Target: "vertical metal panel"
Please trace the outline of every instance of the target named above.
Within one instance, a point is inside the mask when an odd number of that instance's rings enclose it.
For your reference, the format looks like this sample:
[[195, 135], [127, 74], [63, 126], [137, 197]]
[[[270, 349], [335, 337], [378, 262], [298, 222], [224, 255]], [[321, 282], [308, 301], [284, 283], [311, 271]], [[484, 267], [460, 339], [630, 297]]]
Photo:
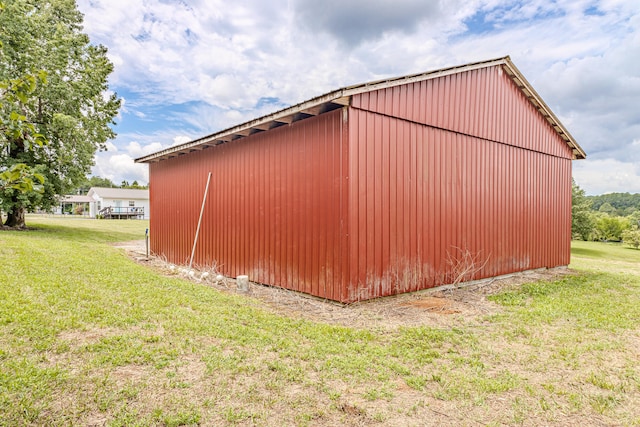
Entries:
[[[351, 194], [358, 197], [350, 201], [349, 232], [355, 239], [350, 246], [349, 300], [375, 297], [437, 285], [451, 279], [455, 271], [455, 257], [468, 250], [481, 263], [488, 262], [475, 278], [486, 277], [534, 268], [564, 265], [569, 263], [570, 215], [571, 150], [500, 67], [492, 67], [381, 90], [354, 97], [350, 124]], [[388, 164], [374, 156], [381, 151], [389, 154]], [[383, 246], [383, 257], [375, 257], [379, 250], [371, 244]], [[377, 223], [389, 224], [388, 228], [374, 228]], [[384, 185], [389, 168], [389, 186]], [[377, 115], [385, 116], [385, 121], [377, 121]], [[383, 123], [382, 131], [376, 124]]]
[[382, 296], [439, 285], [452, 280], [456, 272], [455, 263], [467, 250], [484, 267], [474, 275], [476, 279], [536, 268], [565, 265], [569, 262], [570, 226], [570, 180], [571, 160], [442, 129], [438, 129], [405, 120], [398, 120], [360, 109], [350, 109], [351, 194], [358, 195], [350, 201], [349, 231], [351, 236], [361, 236], [350, 244], [351, 269], [348, 301]]
[[342, 158], [345, 154], [342, 109], [247, 137], [241, 140], [151, 164], [151, 246], [153, 251], [164, 256], [170, 263], [187, 264], [194, 235], [207, 174], [212, 171], [211, 189], [205, 208], [201, 232], [194, 263], [202, 267], [216, 263], [221, 272], [232, 277], [247, 273], [252, 280], [329, 298], [339, 298], [341, 290], [331, 288], [342, 283], [341, 277], [349, 258], [334, 255], [347, 253], [343, 248], [347, 210], [343, 208], [347, 197], [345, 165]]
[[[460, 73], [395, 87], [377, 90], [370, 93], [355, 96], [352, 105], [357, 108], [441, 128], [556, 156], [571, 158], [571, 151], [567, 144], [562, 142], [558, 135], [499, 65]], [[408, 98], [400, 101], [400, 96]]]

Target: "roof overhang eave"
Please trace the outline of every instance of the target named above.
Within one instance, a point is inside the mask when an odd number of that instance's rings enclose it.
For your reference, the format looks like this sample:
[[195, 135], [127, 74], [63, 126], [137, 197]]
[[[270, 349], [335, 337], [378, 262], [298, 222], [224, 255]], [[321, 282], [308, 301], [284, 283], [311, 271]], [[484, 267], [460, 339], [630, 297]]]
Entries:
[[345, 89], [340, 89], [298, 104], [221, 131], [177, 146], [172, 147], [135, 159], [135, 163], [146, 163], [155, 162], [165, 159], [178, 156], [236, 140], [250, 135], [295, 122], [306, 117], [314, 116], [342, 106], [349, 105], [351, 97], [345, 94]]
[[586, 159], [586, 153], [560, 121], [531, 85], [515, 66], [511, 61], [509, 57], [506, 57], [503, 66], [503, 68], [522, 92], [544, 117], [553, 128], [572, 150], [573, 160]]
[[179, 145], [175, 146], [135, 159], [135, 163], [152, 163], [237, 140], [250, 135], [268, 130], [345, 106], [350, 105], [352, 96], [362, 93], [434, 78], [491, 66], [501, 65], [514, 82], [527, 98], [538, 110], [572, 150], [574, 159], [586, 159], [586, 154], [568, 131], [511, 61], [509, 56], [500, 58], [395, 78], [386, 79], [345, 87], [295, 105], [198, 139]]

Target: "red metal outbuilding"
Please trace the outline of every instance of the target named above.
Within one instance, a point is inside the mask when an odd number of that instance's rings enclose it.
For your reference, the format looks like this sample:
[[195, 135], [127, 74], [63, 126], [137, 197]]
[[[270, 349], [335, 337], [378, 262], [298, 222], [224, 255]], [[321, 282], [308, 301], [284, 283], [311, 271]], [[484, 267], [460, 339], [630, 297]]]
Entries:
[[350, 302], [537, 268], [568, 265], [570, 257], [571, 221], [571, 160], [586, 158], [582, 149], [507, 57], [493, 60], [343, 88], [283, 110], [185, 144], [137, 159], [150, 166], [150, 238], [152, 251], [177, 264], [188, 264], [209, 172], [212, 176], [193, 263], [202, 266], [216, 264], [221, 272], [229, 276], [248, 275], [251, 280], [343, 302]]

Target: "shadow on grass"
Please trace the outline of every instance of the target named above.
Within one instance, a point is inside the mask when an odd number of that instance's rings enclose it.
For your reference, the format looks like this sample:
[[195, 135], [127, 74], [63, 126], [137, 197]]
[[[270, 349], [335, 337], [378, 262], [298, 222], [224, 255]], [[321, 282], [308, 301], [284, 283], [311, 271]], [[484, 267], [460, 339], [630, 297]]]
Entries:
[[69, 240], [76, 242], [105, 242], [109, 243], [144, 239], [144, 229], [139, 233], [118, 229], [118, 224], [114, 221], [108, 228], [102, 229], [78, 227], [56, 225], [40, 224], [31, 224], [26, 232], [42, 234], [54, 239]]
[[604, 258], [607, 254], [603, 251], [593, 249], [583, 248], [575, 248], [575, 247], [571, 249], [571, 253], [572, 255], [576, 255], [587, 256], [597, 258]]

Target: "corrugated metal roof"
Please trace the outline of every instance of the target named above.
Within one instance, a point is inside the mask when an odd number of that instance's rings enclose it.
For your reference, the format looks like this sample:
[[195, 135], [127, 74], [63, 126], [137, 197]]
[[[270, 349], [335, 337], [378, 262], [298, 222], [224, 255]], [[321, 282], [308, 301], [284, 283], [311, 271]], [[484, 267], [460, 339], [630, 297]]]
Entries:
[[102, 198], [111, 199], [149, 200], [149, 190], [143, 189], [131, 189], [113, 188], [93, 187], [88, 191], [88, 196], [95, 194]]
[[512, 62], [509, 56], [500, 58], [399, 77], [386, 79], [345, 87], [281, 110], [198, 139], [187, 143], [175, 146], [136, 159], [136, 163], [146, 163], [155, 162], [197, 151], [213, 146], [234, 141], [241, 138], [333, 110], [350, 104], [351, 96], [369, 91], [401, 85], [440, 77], [472, 70], [500, 65], [530, 101], [568, 145], [572, 148], [575, 159], [585, 159], [587, 155], [572, 136]]

